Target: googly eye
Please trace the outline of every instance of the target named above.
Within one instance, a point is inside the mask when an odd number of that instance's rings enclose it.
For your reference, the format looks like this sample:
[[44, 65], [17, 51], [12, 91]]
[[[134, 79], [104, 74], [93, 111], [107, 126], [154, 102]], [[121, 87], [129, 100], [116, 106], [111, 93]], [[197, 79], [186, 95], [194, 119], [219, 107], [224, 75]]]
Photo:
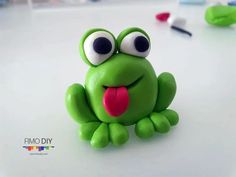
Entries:
[[150, 42], [147, 36], [144, 34], [138, 31], [134, 32], [132, 32], [126, 35], [122, 40], [119, 47], [121, 52], [124, 53], [136, 56], [143, 57], [147, 57], [150, 51]]
[[98, 65], [110, 58], [115, 51], [116, 46], [115, 41], [115, 39], [112, 34], [106, 31], [96, 31], [87, 36], [88, 37], [84, 40], [83, 47], [83, 51], [86, 58], [90, 63], [94, 65]]

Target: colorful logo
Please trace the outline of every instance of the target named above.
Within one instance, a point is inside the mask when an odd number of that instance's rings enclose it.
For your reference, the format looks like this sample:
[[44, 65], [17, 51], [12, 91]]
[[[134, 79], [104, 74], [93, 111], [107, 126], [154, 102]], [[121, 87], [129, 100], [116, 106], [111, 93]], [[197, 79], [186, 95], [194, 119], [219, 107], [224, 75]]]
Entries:
[[40, 151], [40, 152], [45, 150], [49, 150], [54, 148], [54, 146], [23, 146], [23, 148], [27, 149], [29, 151]]
[[24, 138], [24, 143], [22, 147], [29, 153], [26, 154], [33, 155], [49, 155], [47, 154], [52, 151], [49, 151], [55, 148], [55, 147], [52, 143], [53, 139], [52, 138], [44, 137], [31, 137], [33, 138], [28, 137], [26, 138]]

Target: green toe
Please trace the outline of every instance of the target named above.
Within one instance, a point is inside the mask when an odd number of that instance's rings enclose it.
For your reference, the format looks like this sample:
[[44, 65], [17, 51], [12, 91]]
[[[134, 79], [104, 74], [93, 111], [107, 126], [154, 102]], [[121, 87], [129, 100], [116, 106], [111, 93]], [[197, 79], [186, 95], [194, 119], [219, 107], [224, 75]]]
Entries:
[[123, 144], [128, 140], [129, 136], [128, 131], [126, 127], [118, 123], [111, 123], [109, 126], [110, 134], [110, 138], [113, 144], [118, 146]]
[[98, 122], [91, 122], [87, 123], [84, 123], [80, 125], [79, 134], [80, 138], [84, 140], [90, 140], [92, 137], [96, 129], [99, 127], [100, 123]]
[[142, 120], [138, 121], [135, 127], [135, 131], [137, 136], [141, 138], [147, 138], [152, 137], [155, 132], [155, 130], [153, 124], [149, 118], [143, 118], [145, 119], [140, 119]]
[[176, 125], [179, 121], [179, 117], [177, 113], [175, 111], [168, 109], [165, 110], [161, 112], [160, 113], [165, 116], [168, 120], [171, 126], [172, 126]]
[[154, 125], [156, 131], [160, 133], [165, 133], [169, 131], [170, 129], [170, 124], [167, 118], [161, 114], [159, 113], [155, 113], [155, 112], [151, 114], [151, 119]]
[[109, 141], [108, 125], [104, 123], [101, 123], [101, 124], [95, 131], [91, 139], [91, 142], [90, 142], [92, 146], [92, 147], [97, 148], [102, 148], [108, 145]]

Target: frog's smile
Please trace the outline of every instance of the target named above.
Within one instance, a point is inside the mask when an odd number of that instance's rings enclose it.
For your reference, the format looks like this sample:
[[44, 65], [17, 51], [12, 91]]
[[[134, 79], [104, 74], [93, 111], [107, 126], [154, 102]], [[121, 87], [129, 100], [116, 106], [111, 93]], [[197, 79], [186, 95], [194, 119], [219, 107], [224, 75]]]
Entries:
[[136, 86], [143, 77], [142, 75], [135, 80], [129, 84], [125, 86], [102, 86], [106, 89], [105, 90], [103, 98], [103, 105], [105, 109], [108, 114], [114, 117], [117, 117], [123, 114], [127, 109], [129, 105], [129, 98], [128, 89], [129, 89]]
[[111, 86], [105, 85], [103, 85], [104, 90], [105, 89], [113, 87], [122, 87], [123, 86], [127, 88], [128, 89], [135, 87], [140, 81], [141, 79], [142, 81], [143, 75], [142, 75], [130, 83], [129, 84], [123, 85], [122, 84], [120, 85], [114, 86], [116, 85]]

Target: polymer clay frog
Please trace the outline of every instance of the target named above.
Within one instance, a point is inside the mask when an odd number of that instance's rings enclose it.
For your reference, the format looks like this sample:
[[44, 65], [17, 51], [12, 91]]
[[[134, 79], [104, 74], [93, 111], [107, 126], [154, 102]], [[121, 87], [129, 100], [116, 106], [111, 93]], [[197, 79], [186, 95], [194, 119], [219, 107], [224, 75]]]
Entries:
[[89, 140], [92, 146], [96, 148], [101, 148], [106, 146], [111, 142], [115, 145], [122, 145], [128, 140], [129, 136], [127, 126], [135, 124], [135, 131], [137, 136], [141, 138], [149, 138], [156, 132], [163, 133], [167, 133], [171, 126], [177, 125], [179, 118], [176, 112], [167, 108], [174, 98], [176, 91], [176, 82], [172, 74], [166, 72], [161, 74], [157, 77], [153, 68], [147, 59], [151, 46], [149, 37], [146, 32], [139, 28], [134, 27], [124, 30], [116, 39], [112, 33], [104, 29], [90, 29], [82, 38], [80, 44], [80, 53], [82, 58], [90, 67], [86, 75], [85, 86], [78, 84], [71, 85], [67, 90], [65, 100], [68, 111], [73, 119], [80, 124], [79, 134], [82, 139]]

